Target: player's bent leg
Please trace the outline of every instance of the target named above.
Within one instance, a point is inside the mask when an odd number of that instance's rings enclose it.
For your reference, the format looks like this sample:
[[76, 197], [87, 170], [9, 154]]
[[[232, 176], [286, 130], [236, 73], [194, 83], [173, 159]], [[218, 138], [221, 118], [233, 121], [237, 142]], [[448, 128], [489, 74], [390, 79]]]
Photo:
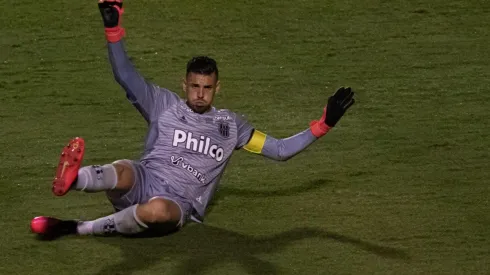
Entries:
[[128, 192], [132, 187], [134, 183], [135, 173], [134, 169], [128, 161], [117, 161], [111, 164], [87, 166], [80, 168], [83, 159], [85, 148], [85, 141], [78, 137], [71, 140], [62, 150], [54, 181], [53, 180], [52, 190], [55, 195], [62, 196], [72, 189], [87, 192], [97, 192], [101, 191], [114, 190], [121, 194]]
[[170, 233], [178, 229], [181, 219], [181, 211], [179, 205], [173, 201], [161, 198], [155, 198], [147, 203], [138, 205], [134, 205], [108, 216], [91, 221], [67, 221], [49, 217], [36, 217], [31, 222], [31, 230], [32, 232], [44, 237], [48, 236], [52, 239], [65, 235], [73, 234], [84, 235], [93, 235], [104, 236], [117, 234], [128, 235], [133, 235], [144, 232], [148, 229], [157, 230], [162, 234]]
[[[134, 235], [149, 230], [160, 235], [164, 235], [178, 230], [182, 225], [183, 216], [182, 215], [181, 206], [176, 202], [172, 200], [160, 197], [153, 197], [149, 202], [142, 204], [132, 206], [114, 214], [108, 217], [113, 217], [114, 226], [107, 226], [111, 223], [111, 219], [103, 218], [95, 221], [93, 227], [92, 234], [99, 235], [107, 235], [113, 233], [119, 233], [125, 235]], [[108, 228], [112, 228], [112, 230], [107, 230]]]
[[132, 167], [127, 165], [114, 162], [116, 163], [110, 164], [86, 166], [79, 169], [77, 178], [71, 189], [90, 193], [104, 191], [114, 191], [121, 195], [122, 195], [131, 190], [134, 183], [134, 172]]
[[35, 217], [31, 222], [31, 231], [44, 239], [55, 239], [65, 235], [97, 235], [102, 236], [118, 234], [129, 235], [140, 233], [146, 230], [148, 226], [140, 221], [136, 215], [136, 209], [139, 205], [133, 205], [114, 214], [91, 221], [62, 220], [51, 217], [39, 216], [41, 217]]
[[152, 236], [157, 235], [165, 235], [176, 231], [181, 228], [187, 219], [190, 212], [191, 204], [183, 202], [179, 202], [159, 197], [155, 197], [145, 204], [133, 205], [111, 215], [91, 221], [62, 220], [51, 217], [36, 217], [31, 222], [31, 231], [44, 239], [54, 239], [66, 235], [90, 235], [107, 236], [116, 234], [127, 235], [137, 235], [141, 233], [150, 233]]

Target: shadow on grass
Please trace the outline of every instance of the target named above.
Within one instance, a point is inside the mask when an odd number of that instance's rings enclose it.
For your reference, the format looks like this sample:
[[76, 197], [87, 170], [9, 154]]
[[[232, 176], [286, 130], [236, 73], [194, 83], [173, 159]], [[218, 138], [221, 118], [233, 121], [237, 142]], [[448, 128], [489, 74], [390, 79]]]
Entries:
[[161, 237], [155, 237], [123, 238], [119, 237], [111, 238], [96, 238], [103, 243], [120, 247], [123, 259], [119, 262], [106, 266], [97, 274], [131, 274], [136, 271], [144, 270], [157, 263], [169, 258], [173, 263], [176, 258], [180, 259], [176, 274], [199, 274], [208, 271], [216, 265], [229, 262], [237, 263], [250, 274], [279, 274], [278, 269], [271, 263], [260, 259], [257, 255], [275, 253], [296, 241], [307, 239], [316, 238], [335, 241], [354, 246], [369, 253], [388, 258], [406, 260], [410, 258], [408, 254], [402, 250], [394, 248], [382, 246], [336, 233], [313, 228], [299, 228], [273, 235], [262, 237], [254, 237], [212, 226], [201, 224], [190, 224], [180, 232]]
[[220, 186], [214, 197], [212, 201], [208, 207], [206, 211], [208, 215], [219, 203], [227, 197], [232, 196], [247, 198], [266, 198], [275, 197], [292, 196], [300, 194], [309, 192], [313, 190], [319, 189], [329, 183], [329, 181], [322, 179], [318, 179], [316, 180], [310, 181], [303, 184], [288, 188], [281, 189], [277, 190], [261, 190], [239, 189], [232, 187], [224, 185], [225, 186]]
[[[141, 236], [137, 238], [96, 238], [101, 242], [115, 246], [120, 247], [123, 258], [120, 262], [109, 265], [102, 269], [98, 274], [131, 274], [137, 271], [145, 270], [151, 266], [167, 259], [171, 262], [175, 262], [175, 258], [180, 259], [176, 268], [178, 274], [198, 274], [203, 273], [222, 263], [232, 262], [237, 263], [250, 274], [279, 274], [278, 269], [271, 263], [260, 259], [258, 255], [277, 252], [296, 241], [313, 238], [317, 238], [339, 242], [354, 246], [369, 253], [388, 258], [407, 260], [409, 257], [403, 250], [382, 246], [336, 233], [313, 228], [299, 228], [277, 234], [264, 237], [249, 236], [217, 227], [201, 224], [190, 224], [181, 231], [164, 237], [152, 236]], [[256, 190], [238, 189], [227, 186], [222, 186], [208, 209], [208, 213], [228, 196], [235, 196], [249, 198], [292, 196], [318, 189], [329, 183], [327, 180], [319, 179], [289, 188], [274, 190]]]
[[[152, 266], [162, 262], [177, 263], [177, 266], [169, 266], [172, 270], [176, 270], [176, 274], [198, 274], [206, 272], [221, 264], [230, 262], [239, 264], [248, 274], [279, 274], [278, 268], [271, 263], [261, 259], [259, 255], [276, 253], [297, 241], [308, 239], [317, 239], [333, 241], [343, 243], [382, 257], [403, 260], [411, 258], [403, 250], [379, 245], [337, 233], [309, 227], [298, 228], [280, 233], [261, 237], [251, 236], [208, 225], [191, 223], [179, 232], [165, 236], [141, 236], [128, 238], [120, 237], [98, 237], [97, 240], [105, 244], [117, 247], [121, 250], [122, 259], [118, 262], [109, 264], [96, 274], [116, 274], [123, 275], [146, 270]], [[215, 198], [212, 207], [228, 196], [235, 196], [247, 198], [292, 196], [318, 189], [327, 184], [327, 180], [315, 180], [294, 187], [270, 191], [265, 191], [238, 189], [231, 187], [222, 187]], [[300, 251], [301, 254], [308, 254], [308, 251]], [[163, 274], [168, 270], [162, 270]]]
[[318, 179], [316, 180], [310, 181], [303, 184], [288, 188], [276, 190], [270, 190], [264, 191], [244, 189], [237, 189], [232, 187], [226, 186], [221, 186], [218, 194], [217, 192], [219, 198], [223, 198], [225, 196], [251, 197], [255, 198], [260, 197], [270, 197], [291, 196], [296, 195], [300, 193], [305, 193], [313, 190], [318, 189], [326, 185], [329, 181], [322, 179]]

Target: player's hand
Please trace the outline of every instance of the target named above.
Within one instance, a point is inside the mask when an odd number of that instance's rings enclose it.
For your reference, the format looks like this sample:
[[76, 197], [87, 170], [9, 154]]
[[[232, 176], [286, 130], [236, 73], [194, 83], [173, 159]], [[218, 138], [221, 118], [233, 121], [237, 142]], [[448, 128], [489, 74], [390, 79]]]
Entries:
[[347, 109], [353, 105], [355, 101], [353, 97], [354, 93], [350, 87], [345, 88], [341, 86], [334, 95], [329, 98], [328, 103], [326, 107], [326, 113], [325, 124], [330, 127], [334, 127], [347, 110]]
[[104, 24], [106, 37], [108, 41], [113, 43], [117, 42], [123, 38], [125, 34], [125, 30], [121, 26], [122, 19], [122, 15], [124, 12], [122, 0], [99, 0], [98, 5]]
[[318, 120], [312, 121], [310, 124], [310, 128], [312, 132], [316, 137], [320, 137], [326, 134], [331, 128], [335, 126], [348, 109], [356, 102], [353, 97], [354, 93], [350, 87], [345, 88], [341, 86], [336, 92], [333, 96], [329, 97], [327, 105], [324, 109], [322, 117]]

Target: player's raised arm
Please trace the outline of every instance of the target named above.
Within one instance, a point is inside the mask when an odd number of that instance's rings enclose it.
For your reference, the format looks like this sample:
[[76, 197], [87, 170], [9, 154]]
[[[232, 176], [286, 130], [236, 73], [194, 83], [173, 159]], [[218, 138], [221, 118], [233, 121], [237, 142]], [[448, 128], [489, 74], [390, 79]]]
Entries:
[[159, 112], [167, 106], [179, 99], [176, 94], [165, 89], [160, 88], [156, 85], [148, 81], [142, 76], [138, 72], [127, 55], [122, 40], [125, 34], [125, 29], [121, 26], [122, 14], [124, 13], [122, 0], [99, 0], [98, 4], [102, 17], [105, 29], [105, 34], [108, 44], [109, 58], [116, 81], [123, 87], [130, 101], [140, 112], [147, 121], [149, 121], [158, 116]]
[[248, 151], [259, 154], [272, 159], [277, 160], [284, 161], [289, 159], [302, 151], [319, 138], [326, 134], [330, 129], [334, 127], [350, 106], [354, 105], [354, 92], [349, 88], [341, 87], [334, 95], [330, 97], [321, 118], [310, 123], [310, 128], [290, 137], [283, 139], [277, 139], [254, 129], [250, 138], [243, 148]]

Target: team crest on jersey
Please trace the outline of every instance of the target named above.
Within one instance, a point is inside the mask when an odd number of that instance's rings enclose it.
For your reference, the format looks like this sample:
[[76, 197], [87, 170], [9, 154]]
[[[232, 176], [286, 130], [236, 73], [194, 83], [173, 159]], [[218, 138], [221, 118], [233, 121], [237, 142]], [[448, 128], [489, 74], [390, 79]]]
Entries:
[[229, 133], [230, 129], [229, 128], [229, 124], [227, 123], [222, 122], [217, 125], [219, 125], [218, 128], [219, 132], [223, 137], [227, 138], [229, 137]]

